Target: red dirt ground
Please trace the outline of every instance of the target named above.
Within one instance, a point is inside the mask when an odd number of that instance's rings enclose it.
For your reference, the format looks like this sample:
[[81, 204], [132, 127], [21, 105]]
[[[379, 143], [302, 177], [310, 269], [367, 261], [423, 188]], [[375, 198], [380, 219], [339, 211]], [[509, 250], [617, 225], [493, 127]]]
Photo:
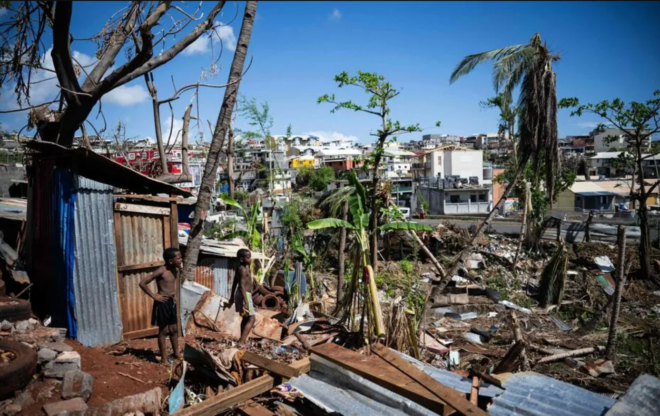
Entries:
[[[169, 365], [155, 362], [155, 358], [158, 353], [157, 338], [133, 340], [124, 343], [105, 348], [98, 347], [94, 348], [85, 347], [75, 341], [66, 339], [65, 343], [71, 346], [80, 354], [82, 371], [89, 373], [94, 377], [93, 393], [88, 403], [90, 407], [99, 406], [119, 398], [148, 391], [156, 387], [161, 387], [165, 398], [169, 391], [168, 385], [170, 380]], [[44, 404], [61, 400], [61, 384], [57, 383], [52, 389], [51, 396], [38, 398], [39, 393], [56, 384], [51, 380], [34, 380], [26, 390], [31, 392], [36, 403], [24, 409], [21, 414], [30, 415], [45, 415], [43, 408]], [[120, 372], [142, 380], [142, 383], [119, 374]], [[179, 343], [181, 352], [184, 343], [182, 338]], [[110, 353], [114, 351], [123, 353], [116, 355]], [[171, 348], [168, 341], [168, 352]]]

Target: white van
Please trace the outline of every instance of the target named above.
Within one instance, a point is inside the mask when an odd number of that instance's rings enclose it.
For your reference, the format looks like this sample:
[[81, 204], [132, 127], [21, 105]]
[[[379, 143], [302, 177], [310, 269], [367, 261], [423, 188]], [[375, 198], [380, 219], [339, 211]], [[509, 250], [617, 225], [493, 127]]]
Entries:
[[404, 218], [404, 219], [409, 220], [410, 218], [410, 208], [406, 207], [398, 207]]

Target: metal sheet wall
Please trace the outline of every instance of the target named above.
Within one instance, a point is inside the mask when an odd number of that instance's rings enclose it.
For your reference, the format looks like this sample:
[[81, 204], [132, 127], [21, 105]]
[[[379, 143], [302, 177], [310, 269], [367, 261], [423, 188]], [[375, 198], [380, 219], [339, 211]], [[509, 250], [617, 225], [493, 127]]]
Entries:
[[122, 341], [122, 326], [119, 309], [116, 269], [117, 259], [114, 230], [112, 186], [107, 185], [78, 176], [78, 194], [75, 206], [75, 229], [76, 251], [74, 268], [75, 310], [78, 332], [77, 340], [86, 346], [110, 345]]
[[195, 282], [215, 291], [214, 284], [214, 267], [215, 259], [212, 257], [201, 257], [201, 255], [195, 270]]
[[[141, 279], [151, 274], [162, 262], [163, 251], [170, 243], [170, 215], [159, 215], [126, 211], [118, 211], [115, 205], [115, 235], [117, 243], [118, 257], [118, 279], [119, 295], [124, 338], [132, 338], [151, 335], [157, 333], [157, 328], [151, 325], [151, 320], [153, 300], [140, 289], [139, 284]], [[156, 283], [152, 281], [151, 286], [152, 291], [157, 291]]]
[[218, 294], [229, 299], [234, 276], [234, 259], [201, 255], [196, 268], [195, 278], [195, 282], [209, 288]]

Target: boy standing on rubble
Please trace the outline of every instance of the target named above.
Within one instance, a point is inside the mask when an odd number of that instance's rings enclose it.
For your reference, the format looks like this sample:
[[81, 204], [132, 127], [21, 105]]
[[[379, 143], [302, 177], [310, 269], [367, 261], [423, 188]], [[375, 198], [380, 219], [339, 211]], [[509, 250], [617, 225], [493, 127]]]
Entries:
[[252, 286], [252, 280], [250, 272], [251, 252], [247, 249], [240, 249], [237, 254], [239, 265], [236, 271], [232, 287], [230, 298], [227, 307], [230, 307], [235, 302], [236, 306], [236, 310], [243, 318], [241, 324], [241, 335], [239, 341], [239, 346], [244, 346], [255, 322], [255, 314], [251, 296]]
[[[151, 275], [142, 279], [139, 285], [142, 290], [154, 300], [152, 315], [152, 325], [157, 325], [159, 329], [158, 339], [158, 343], [162, 362], [165, 362], [166, 354], [166, 340], [168, 333], [172, 345], [174, 358], [179, 361], [181, 358], [178, 348], [178, 326], [176, 302], [176, 298], [178, 279], [178, 274], [182, 267], [182, 261], [181, 252], [175, 248], [169, 248], [164, 251], [163, 256], [166, 265], [160, 267]], [[154, 279], [159, 292], [154, 294], [148, 286]]]

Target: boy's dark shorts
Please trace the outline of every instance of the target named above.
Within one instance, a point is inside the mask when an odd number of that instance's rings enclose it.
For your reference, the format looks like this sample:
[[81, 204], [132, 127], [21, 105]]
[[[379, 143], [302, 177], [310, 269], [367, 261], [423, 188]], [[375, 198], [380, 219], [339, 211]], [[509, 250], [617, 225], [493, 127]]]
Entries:
[[177, 321], [176, 304], [174, 298], [169, 298], [164, 302], [158, 302], [154, 301], [152, 313], [152, 325], [157, 325], [160, 329], [170, 325], [176, 325]]

